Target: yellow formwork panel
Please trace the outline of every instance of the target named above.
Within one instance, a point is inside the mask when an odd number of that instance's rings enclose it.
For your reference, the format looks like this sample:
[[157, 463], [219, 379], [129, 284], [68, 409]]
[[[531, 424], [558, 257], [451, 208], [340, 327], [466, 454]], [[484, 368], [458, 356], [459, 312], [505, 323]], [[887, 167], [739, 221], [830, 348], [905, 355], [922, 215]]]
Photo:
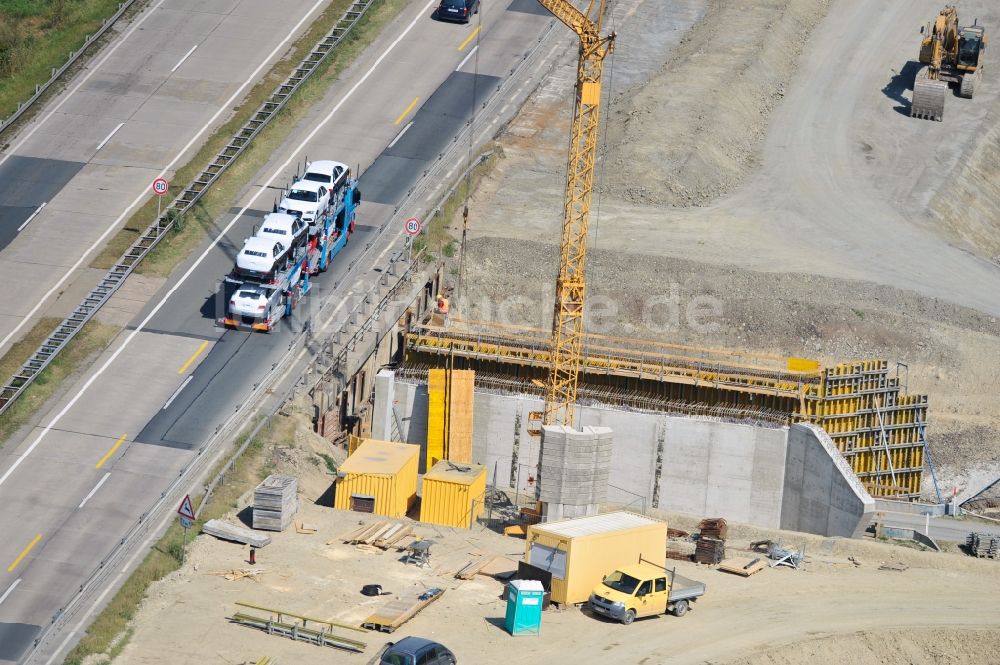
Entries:
[[440, 460], [446, 458], [447, 420], [446, 369], [431, 369], [428, 373], [428, 423], [425, 468], [429, 469]]
[[447, 449], [445, 458], [454, 462], [463, 463], [472, 463], [473, 421], [475, 374], [473, 370], [451, 370], [449, 374], [448, 387], [448, 394], [449, 412], [447, 416]]

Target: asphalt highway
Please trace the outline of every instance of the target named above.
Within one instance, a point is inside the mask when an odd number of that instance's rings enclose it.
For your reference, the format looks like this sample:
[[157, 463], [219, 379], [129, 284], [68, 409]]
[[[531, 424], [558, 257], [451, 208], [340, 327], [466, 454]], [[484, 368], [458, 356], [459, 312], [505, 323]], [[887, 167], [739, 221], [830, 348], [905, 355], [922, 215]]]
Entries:
[[[376, 234], [424, 173], [437, 162], [458, 134], [550, 26], [552, 21], [532, 1], [516, 0], [512, 4], [486, 3], [482, 15], [466, 26], [434, 21], [432, 2], [413, 4], [405, 10], [341, 77], [234, 203], [234, 212], [216, 221], [222, 233], [199, 249], [133, 319], [129, 327], [32, 430], [0, 451], [0, 498], [4, 535], [0, 552], [0, 662], [21, 660], [36, 636], [147, 507], [166, 488], [234, 409], [248, 388], [280, 358], [305, 321], [314, 316], [322, 302], [332, 302], [335, 311], [367, 287], [348, 272], [348, 265], [364, 256], [363, 266], [377, 266], [397, 243], [397, 234]], [[361, 165], [362, 204], [357, 215], [358, 230], [327, 273], [314, 279], [312, 291], [294, 314], [269, 334], [220, 330], [216, 322], [225, 299], [222, 280], [232, 267], [234, 252], [272, 204], [276, 187], [288, 182], [306, 155]], [[499, 117], [479, 117], [473, 121], [484, 128], [476, 137], [486, 138]], [[54, 663], [79, 636], [77, 632], [46, 657]], [[455, 173], [464, 163], [456, 162], [448, 173]]]
[[155, 0], [123, 28], [115, 40], [94, 56], [68, 84], [65, 91], [45, 104], [35, 119], [13, 136], [3, 136], [4, 149], [0, 156], [0, 279], [9, 287], [0, 298], [0, 353], [6, 352], [41, 316], [65, 316], [99, 278], [87, 265], [126, 219], [151, 197], [150, 183], [158, 176], [168, 177], [191, 157], [214, 128], [226, 121], [232, 108], [324, 9], [331, 0], [288, 0], [278, 3], [243, 0]]

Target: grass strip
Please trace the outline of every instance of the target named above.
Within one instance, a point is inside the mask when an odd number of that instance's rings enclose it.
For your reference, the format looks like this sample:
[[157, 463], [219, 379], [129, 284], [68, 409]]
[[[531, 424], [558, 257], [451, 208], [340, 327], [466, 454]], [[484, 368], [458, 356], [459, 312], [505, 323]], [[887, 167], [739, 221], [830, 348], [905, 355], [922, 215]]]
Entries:
[[[17, 110], [18, 104], [27, 100], [34, 94], [36, 86], [43, 84], [51, 77], [52, 69], [61, 67], [66, 61], [71, 51], [76, 51], [82, 47], [88, 35], [94, 34], [101, 28], [103, 20], [117, 13], [119, 0], [0, 0], [0, 119], [6, 119]], [[128, 12], [131, 16], [147, 3], [140, 2]]]

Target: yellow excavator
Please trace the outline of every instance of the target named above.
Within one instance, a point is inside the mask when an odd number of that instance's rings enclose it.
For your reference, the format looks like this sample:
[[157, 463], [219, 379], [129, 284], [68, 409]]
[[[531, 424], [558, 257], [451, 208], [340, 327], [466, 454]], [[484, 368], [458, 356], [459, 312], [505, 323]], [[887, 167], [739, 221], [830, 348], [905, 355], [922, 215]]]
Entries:
[[933, 23], [929, 23], [921, 29], [922, 37], [919, 61], [923, 66], [916, 74], [910, 113], [911, 117], [941, 121], [943, 117], [945, 102], [950, 83], [957, 83], [960, 96], [971, 99], [981, 81], [987, 38], [984, 28], [975, 21], [972, 26], [959, 27], [957, 9], [949, 5], [940, 11]]

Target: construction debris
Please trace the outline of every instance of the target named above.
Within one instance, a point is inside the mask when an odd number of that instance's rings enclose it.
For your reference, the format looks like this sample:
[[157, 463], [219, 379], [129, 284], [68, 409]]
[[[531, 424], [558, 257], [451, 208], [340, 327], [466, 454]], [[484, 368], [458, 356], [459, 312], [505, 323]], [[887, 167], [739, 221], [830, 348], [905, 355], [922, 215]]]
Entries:
[[268, 545], [272, 539], [268, 536], [259, 534], [249, 529], [218, 519], [213, 519], [205, 523], [202, 528], [202, 532], [224, 540], [242, 543], [258, 548]]
[[995, 559], [1000, 558], [1000, 537], [988, 533], [972, 532], [967, 538], [967, 546], [971, 554], [979, 558], [990, 558]]
[[723, 560], [717, 569], [746, 577], [748, 577], [768, 567], [767, 562], [761, 558], [752, 558], [739, 557]]
[[291, 522], [298, 509], [297, 488], [297, 478], [290, 476], [271, 475], [258, 485], [254, 492], [253, 520], [253, 529], [259, 529], [277, 531], [283, 531]]
[[703, 537], [698, 539], [695, 549], [695, 561], [699, 563], [713, 565], [720, 563], [723, 559], [725, 555], [725, 541], [720, 539]]
[[902, 572], [908, 569], [909, 566], [907, 564], [895, 562], [887, 562], [879, 566], [878, 570], [881, 570], [897, 572]]
[[804, 546], [801, 550], [792, 550], [783, 548], [780, 543], [770, 540], [755, 541], [750, 543], [750, 550], [759, 553], [766, 554], [772, 561], [769, 565], [772, 567], [783, 565], [798, 569], [805, 555], [805, 550]]
[[724, 541], [727, 537], [727, 524], [725, 518], [704, 518], [699, 524], [699, 530], [702, 538], [712, 538]]
[[313, 525], [307, 524], [303, 522], [295, 522], [295, 528], [297, 533], [309, 535], [317, 532], [317, 528]]
[[385, 604], [361, 623], [362, 627], [387, 633], [391, 633], [396, 629], [443, 595], [444, 590], [439, 588], [433, 588], [418, 594], [413, 594], [395, 599]]
[[216, 576], [220, 576], [230, 581], [245, 579], [250, 579], [259, 583], [259, 575], [264, 574], [265, 570], [261, 568], [250, 569], [248, 568], [232, 569], [228, 571], [218, 571], [207, 573]]

